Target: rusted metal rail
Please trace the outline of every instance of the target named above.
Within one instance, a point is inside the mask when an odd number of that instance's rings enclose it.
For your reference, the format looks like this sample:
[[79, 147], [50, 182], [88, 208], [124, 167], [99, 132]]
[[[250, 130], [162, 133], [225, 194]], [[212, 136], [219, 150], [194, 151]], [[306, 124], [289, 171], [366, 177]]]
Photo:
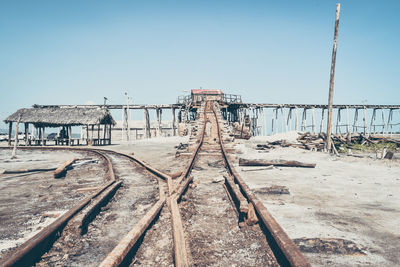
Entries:
[[258, 216], [261, 220], [266, 231], [267, 239], [279, 263], [283, 266], [291, 266], [295, 267], [306, 266], [311, 266], [297, 246], [288, 236], [282, 228], [267, 210], [263, 204], [249, 188], [245, 182], [241, 178], [234, 168], [224, 146], [221, 132], [219, 119], [214, 105], [212, 109], [216, 118], [218, 130], [219, 142], [223, 157], [227, 168], [237, 184], [238, 184], [242, 192], [244, 192], [245, 196], [254, 206]]

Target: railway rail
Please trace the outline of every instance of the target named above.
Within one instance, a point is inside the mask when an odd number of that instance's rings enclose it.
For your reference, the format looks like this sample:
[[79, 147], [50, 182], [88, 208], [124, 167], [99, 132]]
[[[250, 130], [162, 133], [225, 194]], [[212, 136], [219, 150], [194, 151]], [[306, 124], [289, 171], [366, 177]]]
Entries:
[[[68, 264], [84, 264], [104, 266], [137, 265], [149, 263], [156, 253], [164, 254], [164, 262], [175, 266], [212, 265], [234, 262], [239, 265], [311, 266], [297, 247], [240, 177], [234, 168], [223, 141], [223, 123], [217, 102], [205, 102], [200, 109], [197, 142], [194, 147], [189, 148], [193, 151], [185, 170], [175, 179], [132, 156], [108, 150], [72, 148], [61, 148], [67, 149], [92, 151], [105, 159], [108, 166], [108, 182], [95, 192], [4, 258], [0, 263], [1, 266], [42, 265], [50, 264], [43, 255], [46, 251], [77, 256], [64, 259]], [[218, 162], [210, 173], [203, 173], [202, 169], [209, 163]], [[131, 212], [133, 195], [141, 200], [134, 203], [136, 212]], [[105, 218], [115, 218], [104, 225]], [[148, 238], [146, 231], [155, 228]], [[146, 255], [145, 250], [152, 250], [154, 254]], [[163, 245], [157, 244], [159, 240], [164, 240]], [[116, 211], [124, 216], [119, 218]], [[129, 175], [137, 177], [129, 180]], [[169, 249], [173, 244], [173, 252]], [[96, 246], [95, 250], [88, 249]], [[215, 181], [215, 177], [221, 178]]]

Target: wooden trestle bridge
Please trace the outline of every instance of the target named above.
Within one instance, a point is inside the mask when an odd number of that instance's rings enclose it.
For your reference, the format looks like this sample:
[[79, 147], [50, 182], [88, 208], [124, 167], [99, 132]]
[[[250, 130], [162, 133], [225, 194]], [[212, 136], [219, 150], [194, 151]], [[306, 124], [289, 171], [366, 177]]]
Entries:
[[[87, 122], [87, 118], [80, 116], [65, 126], [70, 130], [71, 125], [82, 125], [80, 140], [86, 139], [87, 144], [91, 140], [96, 144], [111, 144], [111, 132], [122, 132], [120, 140], [126, 140], [142, 138], [150, 138], [156, 136], [175, 136], [179, 134], [179, 126], [184, 123], [196, 120], [199, 116], [198, 111], [205, 99], [218, 102], [223, 118], [235, 126], [243, 129], [243, 124], [248, 129], [251, 136], [267, 135], [292, 131], [310, 132], [314, 134], [326, 132], [328, 105], [316, 104], [282, 104], [244, 103], [240, 95], [225, 94], [221, 90], [213, 89], [193, 89], [190, 95], [179, 97], [175, 104], [145, 105], [132, 104], [106, 105], [34, 105], [30, 112], [40, 114], [47, 110], [54, 115], [53, 109], [62, 114], [70, 114], [59, 109], [79, 110], [83, 115], [97, 109], [97, 122]], [[333, 131], [340, 135], [359, 133], [366, 135], [375, 134], [391, 135], [400, 133], [400, 105], [359, 105], [345, 104], [343, 105], [333, 105]], [[28, 141], [28, 129], [26, 123], [33, 123], [36, 128], [41, 128], [42, 140], [44, 135], [44, 127], [54, 127], [62, 125], [63, 118], [56, 118], [56, 121], [51, 121], [47, 118], [35, 118], [35, 120], [23, 120], [19, 122], [25, 123], [25, 137]], [[21, 109], [5, 120], [9, 125], [9, 144], [11, 144], [12, 122], [19, 124], [17, 113], [22, 113]], [[112, 118], [108, 110], [122, 110], [122, 123], [118, 124]], [[135, 112], [138, 119], [137, 111], [143, 112], [143, 120], [139, 124], [131, 120], [131, 113]], [[135, 131], [134, 136], [131, 138], [131, 131]], [[100, 131], [104, 131], [104, 136], [100, 136]], [[167, 114], [164, 118], [168, 118], [163, 121], [163, 114]]]
[[[313, 133], [325, 132], [328, 105], [316, 104], [266, 104], [258, 103], [227, 102], [221, 103], [222, 115], [230, 122], [236, 122], [243, 123], [247, 116], [250, 120], [251, 132], [253, 136], [271, 134], [290, 131], [309, 131]], [[334, 121], [333, 129], [339, 134], [355, 133], [372, 134], [393, 134], [400, 133], [400, 105], [333, 105]], [[124, 127], [128, 129], [128, 116], [129, 110], [143, 111], [144, 116], [146, 137], [150, 137], [150, 121], [149, 110], [155, 111], [158, 125], [161, 129], [162, 119], [162, 114], [170, 110], [172, 117], [172, 135], [177, 135], [176, 124], [182, 122], [193, 120], [196, 118], [197, 108], [193, 103], [187, 102], [185, 103], [154, 105], [115, 105], [59, 105], [56, 107], [79, 107], [83, 108], [98, 107], [104, 107], [111, 110], [121, 110], [123, 115]], [[55, 107], [47, 105], [35, 105], [35, 107]]]

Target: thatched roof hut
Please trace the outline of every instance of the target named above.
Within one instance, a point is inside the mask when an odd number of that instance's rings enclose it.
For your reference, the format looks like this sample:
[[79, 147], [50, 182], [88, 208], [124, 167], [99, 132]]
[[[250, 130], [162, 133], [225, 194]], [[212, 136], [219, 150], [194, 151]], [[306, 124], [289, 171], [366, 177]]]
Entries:
[[9, 116], [3, 121], [6, 123], [13, 122], [28, 123], [33, 124], [37, 127], [53, 127], [66, 126], [89, 125], [110, 124], [115, 125], [116, 123], [112, 117], [108, 109], [96, 107], [97, 108], [78, 108], [80, 107], [68, 108], [52, 107], [50, 108], [23, 108], [18, 110]]

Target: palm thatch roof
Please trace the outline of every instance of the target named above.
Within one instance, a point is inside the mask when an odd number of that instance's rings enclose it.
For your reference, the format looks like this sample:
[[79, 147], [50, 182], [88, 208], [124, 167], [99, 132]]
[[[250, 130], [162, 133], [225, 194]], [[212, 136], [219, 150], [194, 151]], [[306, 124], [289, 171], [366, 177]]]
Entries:
[[31, 123], [36, 126], [47, 127], [86, 125], [109, 124], [115, 125], [116, 123], [112, 117], [108, 109], [96, 107], [97, 108], [82, 108], [76, 107], [68, 108], [53, 107], [49, 108], [23, 108], [18, 110], [14, 113], [7, 117], [4, 121], [6, 123], [10, 122]]

